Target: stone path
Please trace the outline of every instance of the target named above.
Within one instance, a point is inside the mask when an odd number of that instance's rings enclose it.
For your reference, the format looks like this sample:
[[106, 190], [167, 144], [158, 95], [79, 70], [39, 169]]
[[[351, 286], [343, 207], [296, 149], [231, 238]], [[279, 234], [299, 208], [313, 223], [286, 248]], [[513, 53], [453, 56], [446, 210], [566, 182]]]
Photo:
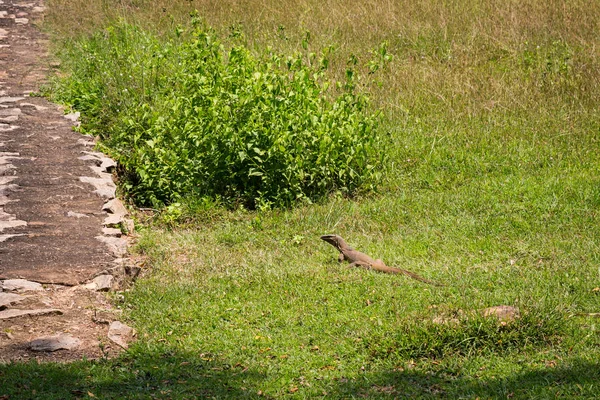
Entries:
[[[40, 97], [31, 96], [45, 80], [48, 74], [47, 41], [33, 24], [43, 16], [44, 5], [42, 0], [0, 0], [0, 361], [33, 357], [45, 359], [71, 359], [86, 355], [90, 357], [101, 355], [99, 338], [108, 337], [108, 325], [118, 317], [98, 290], [108, 290], [119, 283], [113, 274], [134, 271], [126, 258], [127, 238], [120, 233], [132, 228], [131, 222], [125, 219], [127, 211], [115, 197], [115, 188], [111, 173], [116, 164], [102, 154], [93, 151], [94, 141], [74, 131], [77, 115], [65, 115], [60, 108]], [[24, 280], [45, 284], [22, 287]], [[50, 350], [54, 344], [56, 353], [36, 353], [45, 348]]]

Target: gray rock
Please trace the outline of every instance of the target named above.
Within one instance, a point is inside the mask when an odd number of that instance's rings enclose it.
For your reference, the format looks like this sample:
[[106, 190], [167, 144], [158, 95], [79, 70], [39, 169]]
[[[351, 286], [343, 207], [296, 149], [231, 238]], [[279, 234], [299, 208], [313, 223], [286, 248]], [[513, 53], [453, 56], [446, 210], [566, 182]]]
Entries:
[[520, 314], [519, 309], [515, 307], [505, 305], [496, 306], [487, 308], [481, 311], [484, 317], [496, 317], [499, 321], [504, 322], [511, 322], [518, 318], [519, 318]]
[[95, 192], [102, 197], [107, 199], [111, 199], [115, 198], [116, 192], [116, 185], [112, 182], [112, 178], [109, 174], [105, 174], [109, 177], [96, 178], [92, 177], [79, 177], [80, 181], [91, 184], [96, 188]]
[[0, 97], [0, 103], [13, 103], [24, 99], [24, 97]]
[[125, 218], [123, 221], [124, 226], [128, 235], [132, 235], [135, 230], [135, 224], [133, 220], [131, 219]]
[[103, 221], [103, 225], [106, 227], [113, 227], [117, 226], [123, 221], [123, 217], [118, 215], [112, 214], [111, 214]]
[[47, 107], [38, 105], [31, 103], [20, 103], [20, 107], [30, 107], [35, 108], [36, 111], [43, 110], [45, 110], [49, 108]]
[[77, 122], [80, 116], [80, 112], [75, 112], [73, 113], [65, 114], [63, 117], [68, 120], [72, 121], [73, 122]]
[[80, 344], [80, 340], [76, 338], [66, 334], [61, 334], [59, 335], [39, 338], [34, 340], [29, 343], [29, 347], [34, 351], [40, 351], [51, 352], [56, 351], [61, 349], [68, 350], [73, 350], [77, 348]]
[[102, 210], [106, 211], [113, 214], [118, 215], [124, 216], [128, 214], [127, 210], [123, 204], [119, 199], [112, 199], [104, 204], [102, 208]]
[[8, 123], [17, 121], [19, 118], [19, 116], [17, 115], [11, 115], [9, 116], [8, 116], [0, 118], [0, 122]]
[[[105, 156], [103, 153], [90, 151], [82, 151], [86, 155], [78, 158], [84, 160], [91, 160], [95, 162], [96, 166], [100, 168], [99, 172], [111, 172], [116, 166], [116, 162], [110, 158]], [[93, 170], [96, 171], [96, 169]]]
[[0, 220], [0, 232], [1, 232], [5, 229], [18, 227], [21, 226], [26, 226], [27, 224], [26, 222], [21, 220], [17, 220], [13, 218], [14, 219], [4, 220]]
[[83, 218], [89, 218], [89, 216], [85, 214], [75, 212], [71, 211], [68, 211], [67, 214], [68, 217]]
[[19, 292], [26, 291], [39, 291], [43, 290], [42, 284], [35, 282], [30, 281], [23, 279], [10, 279], [3, 281], [1, 287], [6, 291], [15, 291]]
[[113, 287], [114, 277], [111, 275], [99, 275], [93, 279], [90, 283], [86, 284], [85, 287], [91, 290], [102, 291], [108, 291]]
[[0, 234], [0, 243], [4, 242], [14, 237], [25, 236], [27, 235], [25, 234]]
[[0, 310], [6, 307], [7, 306], [18, 303], [24, 300], [26, 297], [17, 294], [0, 292]]
[[115, 343], [125, 349], [129, 348], [128, 347], [128, 343], [132, 340], [135, 335], [135, 331], [130, 327], [124, 324], [119, 321], [113, 321], [109, 327], [108, 334], [108, 338]]
[[4, 320], [9, 319], [16, 318], [24, 316], [32, 316], [53, 315], [61, 315], [64, 313], [60, 310], [56, 309], [34, 309], [30, 310], [12, 309], [8, 309], [6, 310], [0, 311], [0, 320]]
[[5, 185], [17, 179], [17, 177], [15, 176], [0, 176], [0, 185]]
[[6, 109], [0, 109], [0, 116], [10, 116], [19, 115], [23, 112], [18, 108], [8, 108]]
[[[121, 230], [116, 228], [104, 227], [102, 230], [103, 234], [107, 236], [117, 237], [121, 237], [123, 235], [122, 234]], [[0, 236], [0, 242], [1, 240], [1, 234]]]
[[127, 240], [123, 238], [112, 237], [100, 236], [96, 236], [96, 240], [97, 239], [105, 243], [108, 247], [112, 254], [116, 257], [123, 257], [127, 252]]

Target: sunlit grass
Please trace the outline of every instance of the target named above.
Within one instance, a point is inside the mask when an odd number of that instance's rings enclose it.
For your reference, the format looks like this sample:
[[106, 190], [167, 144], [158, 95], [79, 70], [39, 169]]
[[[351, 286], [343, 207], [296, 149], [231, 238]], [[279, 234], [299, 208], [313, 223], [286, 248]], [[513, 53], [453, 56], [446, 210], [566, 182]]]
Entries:
[[[322, 202], [286, 210], [263, 211], [227, 210], [207, 201], [189, 202], [182, 214], [165, 212], [140, 230], [139, 251], [147, 255], [148, 270], [119, 304], [139, 331], [139, 341], [121, 359], [66, 367], [25, 365], [2, 367], [0, 377], [10, 378], [7, 394], [29, 395], [31, 388], [64, 399], [58, 383], [68, 379], [76, 387], [107, 398], [271, 397], [382, 398], [414, 397], [431, 398], [594, 398], [598, 392], [600, 336], [596, 319], [584, 315], [600, 309], [600, 180], [599, 175], [600, 117], [596, 102], [600, 98], [599, 5], [591, 2], [526, 2], [336, 1], [166, 1], [94, 2], [51, 0], [48, 21], [58, 38], [73, 37], [102, 28], [119, 16], [168, 36], [194, 7], [223, 35], [239, 30], [257, 51], [269, 45], [285, 51], [299, 50], [308, 30], [311, 38], [308, 52], [336, 45], [332, 74], [342, 73], [351, 52], [365, 63], [384, 40], [394, 60], [374, 75], [365, 74], [361, 85], [384, 115], [381, 134], [388, 139], [386, 175], [378, 192], [352, 199], [333, 195]], [[349, 269], [337, 263], [335, 249], [318, 239], [324, 233], [340, 233], [354, 248], [447, 285], [438, 289], [404, 277]], [[505, 325], [481, 317], [480, 309], [503, 304], [520, 308], [522, 318]], [[435, 318], [458, 321], [435, 324]]]

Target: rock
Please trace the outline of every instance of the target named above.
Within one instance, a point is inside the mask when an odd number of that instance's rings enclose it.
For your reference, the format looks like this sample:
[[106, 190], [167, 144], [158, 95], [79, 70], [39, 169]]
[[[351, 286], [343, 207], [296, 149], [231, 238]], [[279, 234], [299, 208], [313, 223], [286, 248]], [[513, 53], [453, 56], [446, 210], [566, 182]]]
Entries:
[[105, 178], [83, 177], [79, 177], [80, 181], [91, 184], [97, 189], [94, 191], [102, 197], [107, 199], [111, 199], [115, 198], [116, 192], [116, 185], [112, 182], [112, 178], [109, 174], [105, 174], [109, 176]]
[[125, 218], [123, 221], [127, 234], [130, 235], [134, 233], [135, 229], [135, 224], [133, 220], [131, 219]]
[[122, 216], [111, 214], [103, 221], [103, 225], [106, 227], [115, 227], [121, 224], [122, 220], [123, 222]]
[[23, 316], [32, 316], [53, 315], [51, 314], [57, 315], [61, 315], [64, 313], [60, 310], [56, 309], [35, 309], [31, 310], [11, 309], [0, 311], [0, 320], [3, 320], [15, 318]]
[[68, 211], [67, 213], [67, 217], [84, 218], [89, 218], [89, 216], [85, 214], [75, 212], [71, 211]]
[[127, 210], [121, 201], [117, 199], [112, 199], [104, 204], [102, 208], [102, 210], [103, 210], [116, 215], [124, 216], [128, 214]]
[[0, 97], [0, 103], [13, 103], [24, 99], [24, 97]]
[[0, 243], [1, 243], [10, 239], [14, 237], [22, 236], [26, 236], [26, 234], [0, 234]]
[[65, 114], [63, 117], [68, 120], [72, 121], [73, 122], [77, 122], [80, 116], [80, 112], [75, 112], [73, 113]]
[[19, 115], [23, 112], [18, 108], [8, 108], [6, 109], [0, 109], [0, 116], [10, 116]]
[[15, 18], [14, 20], [16, 24], [20, 24], [23, 25], [28, 24], [29, 20], [26, 18]]
[[5, 229], [18, 227], [21, 226], [25, 226], [28, 224], [24, 221], [13, 219], [9, 219], [11, 220], [5, 220], [7, 221], [0, 220], [0, 232], [1, 232]]
[[21, 226], [25, 226], [28, 224], [24, 221], [18, 220], [17, 220], [13, 218], [6, 220], [1, 220], [0, 218], [0, 232], [1, 232], [5, 229], [13, 228]]
[[90, 283], [86, 284], [85, 287], [91, 290], [102, 291], [109, 291], [112, 287], [115, 278], [111, 275], [99, 275], [93, 279]]
[[0, 118], [0, 122], [8, 123], [10, 122], [14, 122], [18, 120], [19, 119], [19, 115], [12, 115], [8, 116]]
[[20, 103], [20, 107], [30, 107], [35, 108], [36, 111], [43, 110], [45, 110], [49, 108], [47, 107], [38, 105], [31, 103]]
[[4, 280], [1, 286], [5, 291], [16, 291], [20, 292], [25, 291], [39, 291], [43, 290], [42, 284], [35, 282], [30, 281], [23, 279], [10, 279], [8, 280]]
[[499, 321], [504, 322], [511, 322], [518, 318], [519, 318], [520, 314], [519, 309], [515, 307], [505, 305], [496, 306], [487, 308], [481, 311], [484, 317], [496, 317]]
[[127, 252], [127, 240], [123, 238], [112, 237], [100, 236], [96, 236], [96, 240], [97, 239], [105, 243], [108, 247], [111, 252], [116, 257], [120, 257], [124, 256]]
[[51, 352], [56, 351], [61, 349], [68, 350], [73, 350], [77, 348], [80, 344], [80, 340], [76, 338], [66, 334], [61, 334], [59, 335], [39, 338], [34, 340], [29, 343], [29, 347], [34, 351], [42, 351]]
[[26, 297], [21, 296], [16, 294], [0, 292], [0, 310], [6, 307], [7, 306], [18, 303], [24, 300]]
[[[107, 236], [117, 237], [121, 237], [122, 236], [122, 232], [121, 230], [116, 228], [104, 227], [102, 230], [103, 234]], [[1, 234], [0, 236], [0, 243], [1, 241]]]
[[[110, 158], [105, 156], [103, 153], [90, 151], [83, 151], [84, 156], [79, 157], [79, 159], [89, 161], [94, 161], [96, 167], [92, 167], [93, 170], [98, 173], [102, 172], [109, 173], [117, 166], [116, 162]], [[96, 169], [97, 166], [100, 169]], [[89, 143], [93, 143], [93, 141]]]
[[115, 343], [125, 349], [129, 348], [128, 347], [128, 343], [132, 340], [135, 335], [135, 331], [130, 327], [124, 324], [119, 321], [113, 321], [109, 327], [108, 334], [108, 338]]

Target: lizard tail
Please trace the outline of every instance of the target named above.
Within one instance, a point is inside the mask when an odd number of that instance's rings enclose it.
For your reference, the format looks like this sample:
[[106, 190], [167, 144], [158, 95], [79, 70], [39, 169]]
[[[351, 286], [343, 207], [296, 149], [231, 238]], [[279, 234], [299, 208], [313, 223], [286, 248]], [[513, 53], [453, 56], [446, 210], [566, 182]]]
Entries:
[[411, 278], [422, 282], [428, 284], [435, 286], [442, 287], [446, 285], [436, 282], [427, 279], [417, 274], [410, 271], [395, 267], [392, 268], [398, 272], [396, 273], [399, 273], [407, 276]]

